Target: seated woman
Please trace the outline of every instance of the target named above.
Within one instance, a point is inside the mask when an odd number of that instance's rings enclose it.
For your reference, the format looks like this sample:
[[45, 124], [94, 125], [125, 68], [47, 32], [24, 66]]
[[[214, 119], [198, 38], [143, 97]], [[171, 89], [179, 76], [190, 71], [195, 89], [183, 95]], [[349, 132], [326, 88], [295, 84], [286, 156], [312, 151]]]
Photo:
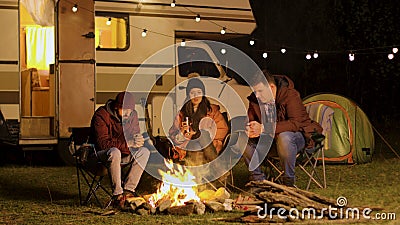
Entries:
[[188, 165], [196, 166], [214, 160], [222, 149], [223, 141], [228, 132], [228, 126], [223, 116], [219, 110], [220, 106], [211, 104], [205, 95], [205, 87], [202, 81], [197, 78], [190, 78], [186, 88], [186, 97], [185, 102], [175, 120], [169, 131], [169, 135], [171, 139], [176, 147], [177, 152], [176, 156], [181, 160], [185, 158]]

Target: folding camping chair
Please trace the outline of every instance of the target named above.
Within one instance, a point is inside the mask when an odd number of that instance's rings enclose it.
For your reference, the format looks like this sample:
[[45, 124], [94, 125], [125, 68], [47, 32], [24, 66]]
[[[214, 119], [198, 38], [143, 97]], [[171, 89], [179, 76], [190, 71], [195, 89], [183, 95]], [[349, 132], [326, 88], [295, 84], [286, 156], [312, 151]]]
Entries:
[[[104, 163], [98, 160], [95, 149], [93, 144], [89, 143], [91, 131], [91, 127], [75, 127], [70, 129], [72, 132], [70, 140], [70, 147], [76, 160], [76, 166], [78, 183], [79, 197], [81, 205], [88, 205], [94, 196], [94, 198], [99, 207], [106, 208], [112, 203], [111, 182], [111, 178], [109, 179], [110, 183], [108, 188], [102, 183], [104, 178], [109, 175], [108, 169]], [[152, 153], [157, 151], [154, 147], [152, 142], [147, 133], [142, 133], [145, 140], [143, 145]], [[84, 200], [82, 197], [81, 177], [88, 186], [88, 191]], [[122, 169], [130, 169], [134, 161], [126, 163], [122, 162], [120, 165]], [[129, 173], [122, 171], [122, 182], [126, 180]], [[107, 199], [103, 204], [99, 197], [104, 197]], [[104, 191], [102, 196], [101, 196], [96, 192], [100, 190]]]
[[[325, 167], [323, 143], [325, 136], [319, 133], [314, 133], [311, 137], [314, 141], [315, 145], [311, 148], [304, 148], [297, 154], [296, 159], [296, 166], [300, 168], [307, 176], [309, 179], [305, 190], [309, 189], [312, 182], [316, 184], [319, 188], [326, 188], [326, 178]], [[279, 157], [274, 155], [269, 154], [265, 161], [269, 170], [269, 175], [270, 180], [274, 182], [278, 182], [282, 183], [281, 179], [284, 173], [283, 169], [281, 169]], [[322, 177], [317, 171], [317, 166], [319, 161], [323, 162], [322, 163]]]
[[[230, 167], [235, 163], [233, 162], [240, 159], [242, 155], [245, 146], [239, 146], [247, 143], [247, 137], [245, 134], [245, 127], [247, 119], [247, 116], [237, 116], [227, 121], [227, 123], [229, 128], [229, 132], [225, 138], [223, 144], [223, 149], [219, 154], [226, 154], [225, 159]], [[228, 183], [234, 187], [234, 175], [232, 169], [227, 172], [227, 178], [224, 183], [224, 187], [226, 188]]]
[[[90, 156], [91, 154], [95, 154], [96, 152], [94, 148], [94, 145], [89, 143], [90, 133], [91, 130], [90, 127], [75, 127], [71, 129], [72, 133], [70, 139], [70, 146], [74, 152], [73, 156], [75, 157], [76, 161], [76, 169], [78, 182], [78, 186], [80, 205], [88, 205], [91, 201], [93, 197], [100, 208], [107, 208], [110, 204], [112, 195], [110, 191], [104, 186], [102, 182], [104, 178], [108, 175], [108, 171], [106, 166], [102, 163], [98, 161], [96, 157]], [[81, 179], [82, 177], [88, 187], [87, 193], [83, 200], [82, 192]], [[105, 204], [101, 202], [100, 197], [97, 193], [98, 190], [102, 190], [108, 199]]]

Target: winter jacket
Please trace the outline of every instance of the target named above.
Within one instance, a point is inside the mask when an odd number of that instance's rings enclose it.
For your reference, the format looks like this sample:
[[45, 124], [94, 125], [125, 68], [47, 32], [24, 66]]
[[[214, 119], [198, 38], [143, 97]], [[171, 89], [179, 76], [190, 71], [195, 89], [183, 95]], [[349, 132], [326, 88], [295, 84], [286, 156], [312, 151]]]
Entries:
[[[313, 144], [310, 138], [312, 133], [315, 132], [321, 133], [322, 129], [319, 124], [311, 120], [303, 104], [298, 91], [294, 89], [294, 83], [287, 76], [279, 75], [274, 75], [275, 83], [276, 81], [277, 90], [275, 102], [276, 106], [276, 115], [277, 119], [275, 135], [286, 131], [297, 132], [299, 131], [303, 133], [306, 139], [307, 147]], [[248, 116], [250, 121], [256, 121], [261, 123], [261, 111], [256, 97], [253, 92], [248, 98], [249, 102]]]
[[[211, 104], [211, 110], [207, 112], [207, 117], [209, 117], [214, 120], [215, 123], [217, 128], [215, 136], [213, 140], [213, 144], [218, 154], [222, 149], [223, 145], [223, 141], [226, 136], [228, 132], [228, 127], [226, 122], [223, 116], [219, 110], [221, 108], [217, 105]], [[181, 111], [175, 118], [174, 122], [172, 126], [169, 131], [169, 135], [172, 140], [175, 141], [175, 137], [180, 131], [181, 123], [183, 120], [183, 115]]]
[[105, 105], [98, 108], [94, 114], [91, 121], [92, 139], [95, 143], [95, 147], [97, 151], [109, 149], [114, 147], [118, 148], [121, 152], [121, 154], [127, 155], [131, 154], [125, 140], [132, 140], [134, 135], [139, 133], [140, 131], [137, 112], [134, 109], [131, 116], [123, 125], [121, 119], [117, 116], [117, 112], [110, 107], [113, 101], [114, 100], [109, 100]]

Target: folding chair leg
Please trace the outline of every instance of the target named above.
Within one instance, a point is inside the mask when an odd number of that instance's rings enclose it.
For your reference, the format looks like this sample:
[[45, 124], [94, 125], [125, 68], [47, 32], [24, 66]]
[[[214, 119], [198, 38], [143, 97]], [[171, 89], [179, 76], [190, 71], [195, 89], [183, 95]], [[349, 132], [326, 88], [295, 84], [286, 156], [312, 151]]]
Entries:
[[[88, 196], [86, 201], [89, 202], [92, 196], [94, 196], [99, 206], [99, 207], [103, 208], [107, 208], [111, 203], [112, 198], [112, 194], [106, 189], [101, 185], [101, 181], [103, 180], [104, 176], [99, 176], [99, 177], [97, 180], [96, 177], [97, 176], [93, 177], [93, 182], [91, 186], [90, 190], [93, 190], [92, 191], [88, 193]], [[102, 205], [98, 198], [96, 194], [96, 192], [99, 188], [103, 190], [110, 198], [110, 200], [104, 205]], [[93, 189], [92, 186], [95, 182], [96, 185], [94, 187]]]
[[[321, 188], [323, 188], [323, 187], [313, 176], [313, 175], [308, 172], [302, 165], [299, 165], [300, 169], [307, 174], [308, 177], [309, 175], [310, 180], [311, 180], [317, 185]], [[308, 186], [306, 190], [308, 190], [309, 187]]]
[[[99, 177], [99, 178], [97, 181], [96, 176], [94, 176], [91, 184], [89, 188], [89, 191], [86, 200], [86, 204], [91, 200], [92, 196], [94, 196], [98, 205], [102, 208], [103, 206], [99, 200], [96, 194], [96, 192], [98, 189], [100, 185], [100, 183], [103, 178], [104, 177]], [[96, 182], [96, 184], [93, 188], [93, 186]]]
[[275, 182], [280, 179], [280, 177], [285, 173], [280, 169], [272, 162], [270, 161], [272, 160], [267, 159], [267, 163], [272, 167], [271, 169], [276, 171], [278, 175], [273, 177], [272, 180], [272, 182]]
[[[318, 161], [316, 159], [314, 163], [315, 164], [311, 164], [312, 168], [312, 171], [310, 175], [311, 175], [309, 180], [308, 183], [306, 190], [308, 190], [311, 184], [312, 178], [314, 177], [314, 173], [317, 177], [315, 170], [316, 166]], [[321, 184], [320, 183], [319, 181], [318, 183], [315, 183], [321, 188], [323, 188]], [[315, 178], [313, 181], [315, 182]]]
[[[311, 184], [311, 180], [312, 181], [318, 186], [321, 188], [323, 188], [323, 187], [320, 182], [321, 181], [317, 181], [314, 177], [315, 175], [319, 179], [316, 173], [315, 169], [318, 162], [316, 159], [314, 162], [311, 162], [312, 159], [314, 159], [314, 157], [306, 155], [307, 156], [307, 160], [302, 164], [298, 164], [299, 168], [309, 177], [309, 180], [307, 185], [306, 190], [308, 190]], [[309, 163], [312, 169], [312, 171], [311, 173], [305, 168]]]
[[[78, 188], [79, 200], [79, 204], [82, 205], [82, 195], [81, 190], [80, 175], [80, 169], [77, 165], [76, 167], [76, 170], [78, 182]], [[77, 161], [76, 163], [78, 163]]]
[[[77, 175], [80, 177], [78, 178], [83, 177], [86, 183], [89, 187], [89, 190], [84, 201], [82, 201], [82, 197], [80, 193], [80, 205], [87, 205], [90, 201], [93, 196], [96, 200], [97, 205], [102, 208], [105, 206], [103, 205], [102, 205], [95, 192], [100, 188], [111, 198], [112, 194], [101, 185], [101, 182], [104, 177], [100, 177], [98, 178], [86, 172], [86, 176], [85, 173], [85, 171], [81, 170], [81, 176]], [[80, 189], [79, 191], [81, 192], [80, 182], [78, 179], [78, 184], [79, 184], [78, 188]], [[89, 180], [87, 176], [89, 176], [92, 180], [92, 182], [89, 182]]]
[[324, 153], [324, 149], [321, 149], [321, 153], [323, 172], [323, 184], [324, 188], [327, 188], [326, 181], [326, 173], [325, 166]]

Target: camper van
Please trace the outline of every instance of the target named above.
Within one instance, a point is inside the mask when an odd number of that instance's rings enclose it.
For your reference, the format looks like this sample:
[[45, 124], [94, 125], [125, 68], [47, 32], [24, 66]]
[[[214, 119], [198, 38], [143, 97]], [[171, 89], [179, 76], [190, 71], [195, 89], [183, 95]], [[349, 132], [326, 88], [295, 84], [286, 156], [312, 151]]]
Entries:
[[[211, 59], [206, 71], [191, 71], [220, 80], [221, 87], [207, 86], [209, 90], [219, 90], [227, 84], [238, 91], [243, 99], [250, 93], [250, 89], [229, 78], [226, 66], [223, 66], [216, 52], [205, 42], [191, 42], [191, 40], [209, 40], [227, 43], [235, 39], [248, 37], [256, 26], [249, 2], [245, 0], [220, 1], [216, 0], [195, 1], [191, 0], [120, 0], [57, 0], [0, 0], [0, 50], [0, 107], [3, 119], [10, 134], [1, 136], [8, 142], [20, 146], [22, 150], [58, 150], [62, 158], [70, 158], [67, 145], [72, 127], [89, 127], [91, 118], [96, 108], [115, 96], [118, 92], [126, 90], [133, 77], [142, 84], [154, 84], [150, 91], [137, 88], [131, 90], [136, 96], [140, 123], [142, 130], [150, 130], [151, 136], [166, 136], [162, 123], [171, 124], [174, 116], [182, 103], [178, 93], [170, 94], [175, 91], [184, 93], [184, 82], [189, 75], [180, 66], [179, 60], [198, 55]], [[165, 57], [157, 63], [149, 63], [145, 60], [170, 46], [174, 46], [172, 57]], [[166, 113], [172, 115], [165, 117], [161, 122], [161, 115]], [[152, 72], [141, 73], [138, 68]], [[165, 103], [172, 106], [160, 109]]]

